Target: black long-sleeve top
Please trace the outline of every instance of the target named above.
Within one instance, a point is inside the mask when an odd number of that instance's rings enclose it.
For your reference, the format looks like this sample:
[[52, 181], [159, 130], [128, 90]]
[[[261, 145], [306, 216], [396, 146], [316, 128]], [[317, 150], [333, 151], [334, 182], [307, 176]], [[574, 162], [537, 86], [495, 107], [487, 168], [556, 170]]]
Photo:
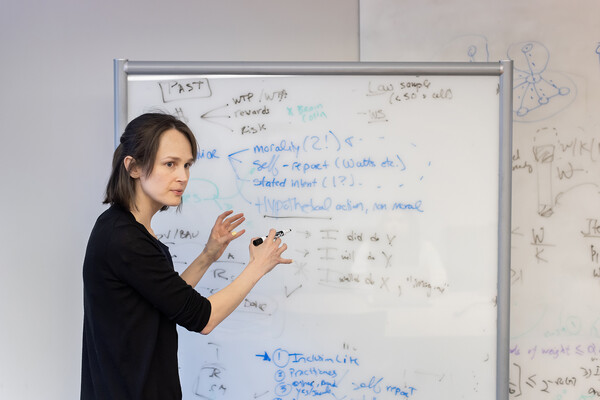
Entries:
[[81, 394], [81, 400], [162, 400], [181, 399], [182, 395], [178, 372], [177, 349], [178, 342], [176, 323], [192, 331], [201, 331], [208, 322], [211, 311], [210, 302], [184, 281], [174, 269], [169, 249], [149, 233], [128, 210], [113, 205], [99, 217], [91, 233], [83, 265], [84, 297], [84, 316]]

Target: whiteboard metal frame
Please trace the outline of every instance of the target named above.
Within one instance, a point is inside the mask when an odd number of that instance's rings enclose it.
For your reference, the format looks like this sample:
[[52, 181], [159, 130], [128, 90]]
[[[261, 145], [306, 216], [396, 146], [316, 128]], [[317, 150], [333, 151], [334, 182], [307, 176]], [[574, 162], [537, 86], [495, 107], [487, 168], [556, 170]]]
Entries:
[[412, 75], [499, 76], [499, 151], [498, 256], [497, 311], [496, 400], [509, 400], [510, 312], [510, 274], [512, 170], [512, 108], [513, 60], [502, 60], [498, 62], [307, 62], [221, 62], [131, 61], [124, 59], [114, 59], [114, 125], [115, 147], [118, 143], [128, 121], [127, 98], [128, 75]]

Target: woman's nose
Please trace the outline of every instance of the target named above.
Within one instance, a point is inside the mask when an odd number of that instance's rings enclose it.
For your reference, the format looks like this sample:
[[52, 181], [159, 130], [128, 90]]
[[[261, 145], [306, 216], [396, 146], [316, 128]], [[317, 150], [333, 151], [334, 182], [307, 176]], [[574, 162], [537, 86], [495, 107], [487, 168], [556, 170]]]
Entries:
[[185, 182], [187, 182], [189, 179], [189, 169], [184, 167], [180, 167], [182, 168], [178, 168], [178, 172], [177, 177], [178, 181]]

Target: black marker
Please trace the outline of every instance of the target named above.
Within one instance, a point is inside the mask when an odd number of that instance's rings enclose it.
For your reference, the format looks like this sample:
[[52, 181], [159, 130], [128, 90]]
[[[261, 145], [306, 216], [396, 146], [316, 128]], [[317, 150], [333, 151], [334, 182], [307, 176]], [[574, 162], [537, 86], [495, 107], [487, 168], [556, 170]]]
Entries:
[[[256, 246], [260, 245], [261, 244], [266, 240], [268, 236], [264, 236], [259, 238], [258, 238], [253, 241], [253, 245]], [[283, 236], [287, 233], [291, 232], [291, 229], [286, 229], [288, 230], [278, 231], [276, 232], [274, 237], [275, 239]]]

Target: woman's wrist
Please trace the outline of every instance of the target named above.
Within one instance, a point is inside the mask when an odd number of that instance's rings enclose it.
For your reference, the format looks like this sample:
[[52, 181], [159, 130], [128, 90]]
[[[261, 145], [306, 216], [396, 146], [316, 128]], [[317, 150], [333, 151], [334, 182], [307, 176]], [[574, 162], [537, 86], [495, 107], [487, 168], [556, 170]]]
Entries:
[[255, 285], [264, 275], [261, 271], [260, 267], [261, 266], [257, 265], [256, 261], [252, 260], [247, 265], [240, 275], [244, 275], [249, 279], [250, 279], [253, 285]]
[[198, 258], [200, 258], [204, 260], [209, 265], [217, 261], [217, 254], [218, 253], [209, 251], [208, 247], [206, 245]]
[[196, 258], [191, 264], [190, 266], [203, 271], [207, 270], [210, 265], [214, 262], [209, 255], [204, 249]]

